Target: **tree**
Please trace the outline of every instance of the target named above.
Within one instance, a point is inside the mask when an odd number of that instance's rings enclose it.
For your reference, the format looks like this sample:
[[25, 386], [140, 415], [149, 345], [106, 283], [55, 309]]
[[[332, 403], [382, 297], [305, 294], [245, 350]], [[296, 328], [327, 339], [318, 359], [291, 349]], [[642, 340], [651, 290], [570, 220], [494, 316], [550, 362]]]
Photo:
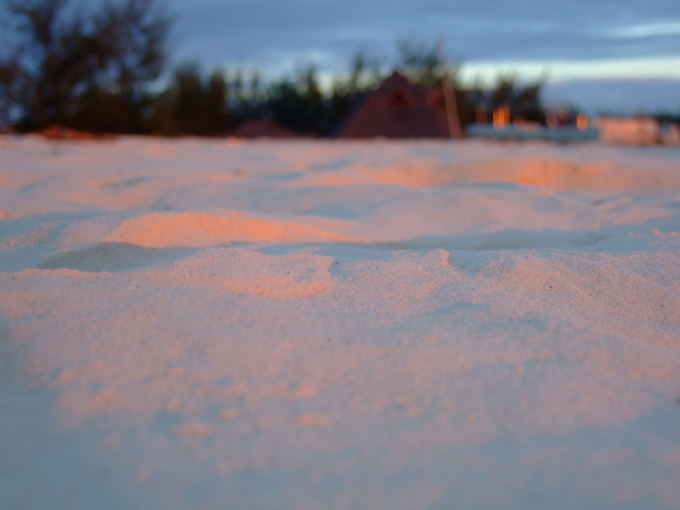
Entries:
[[181, 135], [216, 136], [225, 134], [231, 122], [227, 104], [228, 94], [227, 82], [222, 71], [216, 70], [205, 76], [197, 62], [188, 62], [177, 67], [167, 89], [158, 98], [151, 125], [151, 131], [159, 134], [174, 136]]
[[327, 132], [326, 102], [319, 85], [316, 67], [312, 64], [299, 68], [292, 78], [284, 79], [270, 86], [267, 95], [266, 109], [268, 116], [291, 129], [302, 133], [319, 135]]
[[0, 128], [12, 123], [16, 115], [16, 105], [18, 104], [21, 93], [20, 83], [23, 77], [23, 71], [19, 62], [18, 55], [13, 55], [0, 61]]
[[441, 53], [437, 44], [429, 44], [424, 42], [412, 40], [402, 40], [397, 42], [399, 54], [399, 62], [397, 67], [413, 81], [422, 85], [433, 86], [440, 84], [442, 77], [447, 71], [446, 64], [443, 59]]
[[518, 77], [515, 73], [507, 73], [498, 75], [495, 87], [488, 92], [487, 102], [489, 109], [494, 110], [502, 106], [506, 106], [510, 108], [514, 115], [522, 118], [525, 120], [540, 122], [544, 121], [544, 115], [541, 100], [541, 93], [544, 83], [543, 79], [524, 85], [520, 84]]
[[161, 74], [165, 61], [165, 47], [172, 20], [155, 0], [121, 0], [101, 1], [85, 9], [76, 9], [73, 0], [3, 0], [2, 6], [12, 22], [16, 44], [9, 56], [0, 60], [0, 97], [11, 101], [19, 116], [19, 127], [26, 130], [39, 128], [54, 123], [95, 131], [139, 132], [144, 130], [150, 108], [149, 84]]

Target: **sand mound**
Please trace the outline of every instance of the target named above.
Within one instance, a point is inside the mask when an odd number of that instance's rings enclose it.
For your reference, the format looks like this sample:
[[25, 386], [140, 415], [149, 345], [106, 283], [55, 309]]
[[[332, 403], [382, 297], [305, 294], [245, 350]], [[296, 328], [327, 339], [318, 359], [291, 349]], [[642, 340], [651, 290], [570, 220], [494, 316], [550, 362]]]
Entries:
[[108, 236], [106, 241], [130, 243], [142, 246], [155, 247], [181, 246], [204, 247], [239, 241], [279, 243], [339, 241], [351, 241], [348, 237], [316, 227], [255, 218], [236, 212], [223, 216], [193, 213], [155, 213], [143, 215], [126, 221]]

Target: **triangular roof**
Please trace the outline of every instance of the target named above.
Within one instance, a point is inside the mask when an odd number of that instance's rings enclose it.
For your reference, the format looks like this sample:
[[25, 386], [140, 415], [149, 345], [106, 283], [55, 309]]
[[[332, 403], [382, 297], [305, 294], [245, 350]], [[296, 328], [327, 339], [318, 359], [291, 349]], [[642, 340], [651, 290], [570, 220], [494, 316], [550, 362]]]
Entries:
[[406, 77], [395, 70], [375, 91], [370, 93], [350, 117], [339, 133], [339, 138], [373, 138], [377, 137], [394, 138], [450, 138], [442, 91], [439, 87], [425, 87], [414, 84]]

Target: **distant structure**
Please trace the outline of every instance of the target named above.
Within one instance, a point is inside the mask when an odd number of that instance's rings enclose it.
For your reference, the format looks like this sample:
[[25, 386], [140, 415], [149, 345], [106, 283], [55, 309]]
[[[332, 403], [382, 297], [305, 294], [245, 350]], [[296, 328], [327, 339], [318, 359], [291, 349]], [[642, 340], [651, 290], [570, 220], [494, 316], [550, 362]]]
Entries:
[[624, 117], [620, 118], [612, 117], [600, 117], [595, 120], [595, 124], [600, 132], [600, 139], [607, 143], [617, 144], [648, 145], [658, 144], [662, 143], [661, 136], [661, 127], [655, 119], [647, 117]]
[[290, 130], [273, 120], [246, 120], [235, 129], [229, 133], [229, 136], [244, 138], [276, 138], [281, 139], [298, 137], [298, 134]]
[[680, 125], [668, 123], [665, 123], [660, 126], [659, 136], [663, 144], [673, 146], [680, 146]]
[[511, 112], [509, 106], [503, 103], [500, 107], [493, 111], [492, 118], [492, 124], [495, 129], [501, 129], [505, 127], [510, 124], [511, 116]]
[[440, 87], [426, 87], [414, 84], [396, 70], [374, 91], [369, 94], [349, 119], [338, 135], [339, 138], [459, 138], [461, 134], [459, 119], [454, 119], [458, 128], [450, 132], [443, 92]]
[[551, 107], [546, 110], [546, 124], [549, 128], [556, 129], [567, 127], [575, 127], [580, 130], [587, 129], [589, 125], [589, 121], [587, 117], [570, 106], [559, 106], [555, 107]]
[[545, 113], [545, 125], [535, 120], [527, 120], [522, 116], [521, 111], [513, 111], [507, 104], [503, 104], [491, 112], [491, 123], [488, 122], [487, 109], [478, 108], [476, 115], [477, 123], [467, 127], [468, 136], [499, 140], [513, 140], [517, 141], [534, 140], [543, 140], [564, 143], [594, 141], [599, 138], [599, 130], [591, 126], [590, 119], [583, 114], [568, 108], [561, 108], [549, 110]]

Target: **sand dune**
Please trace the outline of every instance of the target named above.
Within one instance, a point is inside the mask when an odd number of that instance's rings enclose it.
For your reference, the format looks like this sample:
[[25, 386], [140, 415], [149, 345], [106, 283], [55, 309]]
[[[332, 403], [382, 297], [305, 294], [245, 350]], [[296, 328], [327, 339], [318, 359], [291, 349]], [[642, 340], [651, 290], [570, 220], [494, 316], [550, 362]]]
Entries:
[[178, 214], [160, 213], [145, 214], [126, 221], [107, 237], [108, 242], [128, 242], [150, 247], [181, 246], [213, 246], [218, 244], [234, 242], [257, 242], [276, 243], [340, 241], [350, 241], [351, 239], [338, 234], [310, 226], [254, 218], [238, 213], [220, 216], [187, 212]]
[[0, 508], [283, 508], [488, 509], [560, 508], [675, 509], [680, 473], [680, 154], [674, 149], [427, 142], [285, 142], [124, 139], [85, 144], [5, 137], [0, 150]]

